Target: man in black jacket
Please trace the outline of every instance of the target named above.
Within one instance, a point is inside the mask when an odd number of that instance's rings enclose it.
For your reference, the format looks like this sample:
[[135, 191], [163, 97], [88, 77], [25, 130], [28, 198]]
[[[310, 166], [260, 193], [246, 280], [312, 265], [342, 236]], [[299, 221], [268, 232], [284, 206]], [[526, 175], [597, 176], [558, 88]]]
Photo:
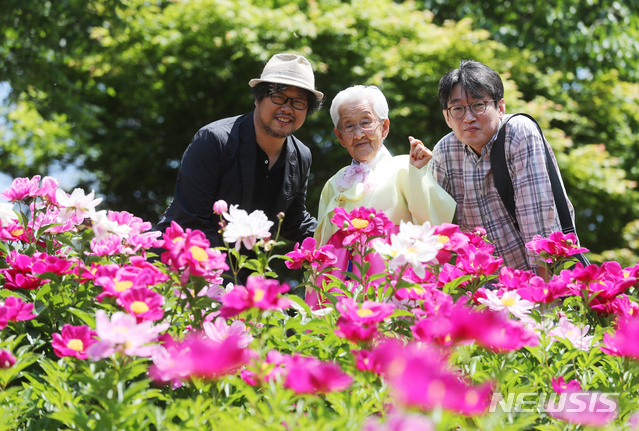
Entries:
[[182, 158], [173, 200], [161, 218], [157, 229], [163, 231], [174, 221], [183, 227], [203, 231], [213, 247], [223, 244], [218, 231], [219, 216], [211, 211], [214, 203], [220, 199], [247, 211], [262, 210], [274, 224], [274, 231], [278, 225], [277, 215], [281, 212], [285, 214], [281, 231], [282, 237], [299, 243], [314, 232], [317, 222], [306, 210], [305, 202], [311, 161], [311, 151], [292, 134], [304, 123], [306, 116], [320, 108], [323, 94], [314, 89], [314, 77], [311, 65], [305, 57], [292, 54], [276, 54], [267, 63], [260, 78], [249, 81], [253, 91], [255, 110], [251, 113], [216, 121], [205, 126], [197, 132]]

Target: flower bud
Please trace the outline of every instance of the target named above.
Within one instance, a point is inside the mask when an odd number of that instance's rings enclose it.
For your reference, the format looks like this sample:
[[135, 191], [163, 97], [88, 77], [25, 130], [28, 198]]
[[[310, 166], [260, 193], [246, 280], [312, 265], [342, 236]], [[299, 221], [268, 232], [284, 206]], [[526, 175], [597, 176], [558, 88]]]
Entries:
[[228, 204], [223, 200], [219, 200], [214, 203], [213, 208], [213, 212], [220, 215], [228, 211]]
[[285, 215], [285, 213], [283, 212], [279, 212], [277, 215], [277, 216], [280, 221], [284, 219]]

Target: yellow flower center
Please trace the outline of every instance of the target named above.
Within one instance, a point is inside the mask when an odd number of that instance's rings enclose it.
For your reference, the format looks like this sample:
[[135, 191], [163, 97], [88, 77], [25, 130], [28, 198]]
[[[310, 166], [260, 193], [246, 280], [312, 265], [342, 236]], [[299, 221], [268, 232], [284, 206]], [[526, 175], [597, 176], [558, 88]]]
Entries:
[[451, 334], [447, 334], [444, 339], [444, 342], [447, 343], [451, 341], [452, 339]]
[[83, 343], [81, 340], [77, 339], [72, 339], [68, 342], [66, 347], [75, 351], [79, 352], [83, 350]]
[[23, 234], [24, 233], [24, 229], [22, 228], [17, 228], [8, 232], [14, 237], [17, 237]]
[[126, 290], [133, 286], [133, 282], [128, 280], [123, 280], [119, 281], [115, 281], [115, 287], [114, 289], [119, 292], [125, 291]]
[[141, 301], [134, 301], [130, 306], [131, 311], [136, 314], [141, 314], [146, 312], [150, 310], [147, 304]]
[[256, 289], [253, 297], [254, 302], [258, 302], [262, 300], [265, 296], [265, 291], [262, 289]]
[[412, 253], [417, 253], [417, 250], [413, 247], [409, 247], [405, 250], [407, 250], [407, 252]]
[[413, 287], [413, 292], [419, 295], [421, 295], [425, 293], [425, 289], [424, 289], [421, 287]]
[[360, 317], [366, 317], [370, 316], [374, 314], [372, 310], [370, 309], [357, 309], [359, 310], [355, 313]]
[[194, 259], [200, 262], [201, 262], [209, 259], [208, 255], [205, 250], [200, 247], [196, 246], [190, 247], [190, 251]]
[[507, 307], [512, 306], [516, 304], [516, 299], [512, 297], [507, 297], [509, 298], [503, 297], [505, 298], [501, 298], [501, 302]]
[[184, 241], [184, 238], [182, 237], [174, 237], [172, 241], [174, 244], [180, 241]]
[[451, 240], [450, 239], [448, 236], [442, 235], [438, 235], [438, 242], [441, 243], [445, 243]]
[[351, 220], [352, 225], [357, 229], [362, 229], [366, 228], [369, 224], [369, 221], [364, 219], [356, 218], [355, 218]]

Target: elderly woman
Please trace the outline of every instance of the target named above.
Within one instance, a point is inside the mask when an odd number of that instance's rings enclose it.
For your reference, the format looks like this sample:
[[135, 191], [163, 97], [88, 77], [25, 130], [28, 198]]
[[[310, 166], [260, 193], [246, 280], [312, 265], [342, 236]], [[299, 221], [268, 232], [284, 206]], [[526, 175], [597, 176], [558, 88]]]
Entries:
[[382, 143], [389, 133], [388, 105], [385, 96], [377, 87], [357, 85], [346, 89], [337, 94], [332, 103], [330, 113], [335, 126], [334, 132], [342, 146], [346, 148], [353, 160], [351, 165], [342, 169], [325, 184], [320, 198], [317, 228], [314, 235], [319, 245], [325, 244], [339, 228], [331, 223], [335, 207], [342, 207], [349, 212], [357, 207], [365, 207], [384, 212], [389, 219], [397, 225], [402, 221], [422, 224], [428, 220], [434, 225], [452, 221], [456, 203], [436, 182], [427, 166], [432, 154], [420, 141], [409, 137], [411, 149], [410, 155], [392, 156]]

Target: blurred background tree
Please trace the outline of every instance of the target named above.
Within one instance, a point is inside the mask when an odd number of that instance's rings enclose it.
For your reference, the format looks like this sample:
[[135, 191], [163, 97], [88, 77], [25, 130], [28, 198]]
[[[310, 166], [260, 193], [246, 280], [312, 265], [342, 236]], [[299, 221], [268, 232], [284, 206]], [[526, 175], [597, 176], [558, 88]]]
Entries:
[[391, 105], [391, 132], [386, 145], [396, 154], [408, 152], [408, 134], [418, 137], [431, 147], [448, 132], [437, 98], [437, 84], [441, 76], [464, 59], [480, 60], [497, 70], [505, 80], [507, 112], [528, 112], [537, 118], [555, 149], [569, 195], [577, 211], [577, 227], [582, 243], [603, 258], [637, 262], [636, 225], [639, 214], [638, 180], [639, 130], [639, 13], [629, 0], [504, 1], [499, 4], [441, 0], [408, 1], [374, 0], [177, 0], [173, 1], [119, 0], [4, 0], [0, 24], [0, 81], [11, 86], [0, 124], [0, 170], [14, 177], [41, 174], [70, 166], [84, 173], [76, 185], [104, 194], [108, 208], [129, 211], [154, 223], [171, 198], [182, 153], [197, 129], [216, 119], [248, 112], [254, 108], [248, 81], [259, 75], [266, 61], [276, 52], [295, 52], [305, 55], [316, 67], [316, 86], [327, 95], [326, 108], [308, 119], [296, 135], [312, 149], [314, 160], [307, 205], [315, 215], [321, 186], [350, 159], [333, 134], [328, 108], [335, 93], [353, 84], [378, 84]]

